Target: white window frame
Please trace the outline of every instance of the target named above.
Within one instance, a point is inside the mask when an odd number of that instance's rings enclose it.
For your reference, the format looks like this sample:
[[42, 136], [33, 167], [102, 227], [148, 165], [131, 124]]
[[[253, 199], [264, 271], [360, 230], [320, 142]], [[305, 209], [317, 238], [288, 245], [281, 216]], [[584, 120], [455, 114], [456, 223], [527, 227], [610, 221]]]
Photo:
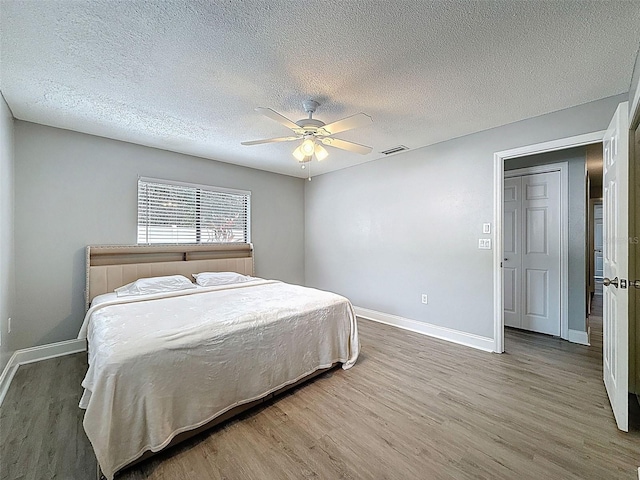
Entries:
[[[140, 182], [154, 183], [159, 184], [197, 189], [218, 193], [224, 193], [247, 196], [246, 211], [246, 243], [251, 243], [251, 191], [200, 184], [140, 176], [137, 183], [137, 192], [136, 196], [138, 204], [136, 222], [136, 240], [138, 245], [157, 245], [161, 243], [145, 242], [140, 242], [138, 237], [140, 212], [138, 211], [140, 202], [139, 197], [139, 188]], [[215, 243], [217, 242], [165, 242], [168, 244], [200, 244]], [[227, 242], [229, 243], [240, 243], [238, 242]]]

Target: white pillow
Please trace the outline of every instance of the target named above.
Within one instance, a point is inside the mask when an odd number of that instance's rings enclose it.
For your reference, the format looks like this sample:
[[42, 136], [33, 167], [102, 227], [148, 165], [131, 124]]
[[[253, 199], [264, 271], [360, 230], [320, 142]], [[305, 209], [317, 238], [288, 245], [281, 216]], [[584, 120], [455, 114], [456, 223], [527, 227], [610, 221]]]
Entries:
[[255, 279], [253, 277], [247, 276], [234, 272], [203, 272], [198, 274], [193, 274], [197, 284], [204, 287], [247, 282]]
[[142, 278], [124, 286], [114, 289], [118, 297], [160, 293], [197, 288], [187, 277], [180, 275], [165, 276], [146, 278]]
[[90, 307], [92, 307], [109, 301], [113, 301], [117, 299], [118, 295], [114, 292], [109, 292], [104, 294], [98, 295], [93, 299], [90, 305]]

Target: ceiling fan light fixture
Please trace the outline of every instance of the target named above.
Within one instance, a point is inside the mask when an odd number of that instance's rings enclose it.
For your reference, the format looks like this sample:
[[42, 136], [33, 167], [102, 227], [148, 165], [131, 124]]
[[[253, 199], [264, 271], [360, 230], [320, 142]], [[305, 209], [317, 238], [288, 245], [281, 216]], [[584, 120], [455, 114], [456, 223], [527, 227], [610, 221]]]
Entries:
[[305, 158], [305, 153], [303, 153], [302, 149], [302, 145], [300, 145], [293, 151], [293, 155], [299, 162], [303, 162]]
[[363, 113], [359, 113], [327, 124], [312, 117], [320, 103], [313, 100], [303, 102], [304, 111], [308, 114], [308, 118], [294, 122], [273, 110], [269, 108], [259, 107], [256, 111], [290, 129], [294, 135], [258, 140], [242, 142], [242, 145], [254, 145], [301, 140], [300, 144], [291, 152], [304, 169], [306, 163], [310, 163], [315, 155], [318, 162], [328, 158], [329, 153], [323, 146], [327, 146], [364, 155], [371, 153], [373, 148], [350, 141], [334, 138], [333, 135], [359, 127], [370, 125], [372, 121], [371, 117]]
[[300, 147], [300, 148], [302, 152], [305, 156], [310, 156], [314, 154], [315, 148], [315, 143], [313, 139], [311, 138], [306, 138], [302, 143]]
[[318, 161], [322, 161], [323, 160], [328, 156], [328, 152], [325, 148], [318, 144], [316, 144], [315, 147], [315, 155]]

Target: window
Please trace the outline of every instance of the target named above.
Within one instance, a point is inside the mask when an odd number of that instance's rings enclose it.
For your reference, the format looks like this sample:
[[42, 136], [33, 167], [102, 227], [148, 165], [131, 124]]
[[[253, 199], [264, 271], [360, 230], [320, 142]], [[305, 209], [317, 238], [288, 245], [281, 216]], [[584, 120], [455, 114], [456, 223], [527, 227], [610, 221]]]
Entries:
[[138, 244], [162, 244], [250, 242], [250, 192], [148, 178], [139, 178], [138, 183], [138, 217], [137, 240]]

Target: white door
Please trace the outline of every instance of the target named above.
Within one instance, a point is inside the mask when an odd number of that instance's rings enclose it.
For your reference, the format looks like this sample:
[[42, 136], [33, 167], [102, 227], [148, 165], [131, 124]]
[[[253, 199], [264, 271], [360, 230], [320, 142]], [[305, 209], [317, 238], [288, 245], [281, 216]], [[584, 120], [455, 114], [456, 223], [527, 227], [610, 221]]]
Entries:
[[604, 276], [603, 269], [603, 209], [602, 204], [594, 204], [594, 253], [593, 251], [594, 258], [594, 277], [595, 295], [602, 295], [602, 280]]
[[628, 204], [629, 200], [628, 191], [629, 166], [628, 149], [628, 104], [626, 102], [619, 105], [603, 140], [604, 173], [603, 184], [603, 265], [604, 269], [603, 292], [603, 361], [604, 381], [619, 430], [628, 431], [628, 291], [625, 286], [628, 276]]
[[511, 327], [522, 328], [521, 296], [522, 292], [522, 271], [521, 240], [522, 236], [521, 221], [522, 199], [521, 194], [522, 177], [504, 178], [504, 189], [503, 250], [504, 255], [503, 264], [503, 278], [504, 292], [503, 296], [504, 306], [504, 324]]
[[560, 214], [560, 172], [523, 176], [523, 240], [522, 266], [523, 274], [523, 328], [537, 332], [560, 336], [560, 272], [561, 246], [560, 233], [561, 229]]
[[504, 204], [504, 259], [503, 263], [504, 277], [504, 313], [505, 325], [557, 336], [561, 335], [560, 303], [561, 293], [560, 283], [561, 269], [561, 175], [558, 170], [553, 172], [524, 175], [519, 177], [505, 178]]

